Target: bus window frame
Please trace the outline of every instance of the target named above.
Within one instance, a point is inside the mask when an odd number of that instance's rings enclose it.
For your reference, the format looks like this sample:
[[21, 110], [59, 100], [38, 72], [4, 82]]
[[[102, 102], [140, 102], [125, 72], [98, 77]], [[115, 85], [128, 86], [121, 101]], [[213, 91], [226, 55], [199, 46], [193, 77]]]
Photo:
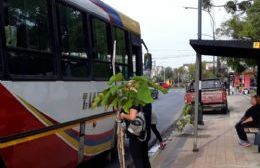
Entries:
[[[131, 58], [132, 60], [133, 52], [133, 47], [139, 48], [139, 54], [136, 55], [136, 75], [139, 76], [143, 75], [143, 58], [142, 51], [141, 36], [137, 34], [131, 32], [130, 34], [131, 38], [130, 37], [131, 41], [131, 49], [132, 55], [131, 53]], [[137, 43], [132, 39], [136, 38], [140, 41], [137, 41], [140, 43]]]
[[[5, 9], [3, 5], [5, 2], [5, 0], [0, 0], [0, 7], [3, 9], [1, 14], [2, 18], [1, 23], [2, 23], [1, 28], [1, 36], [3, 33], [2, 40], [3, 51], [4, 69], [5, 74], [7, 80], [18, 81], [55, 81], [57, 78], [57, 64], [55, 60], [54, 62], [56, 55], [55, 53], [54, 42], [52, 18], [51, 1], [52, 0], [45, 0], [46, 4], [47, 11], [48, 25], [50, 40], [50, 46], [51, 50], [50, 52], [26, 48], [19, 47], [15, 47], [7, 46], [5, 41], [6, 37], [4, 31], [4, 27], [6, 24], [5, 20], [6, 14], [9, 15], [6, 12], [6, 7]], [[28, 75], [19, 75], [10, 73], [8, 65], [9, 64], [8, 57], [8, 52], [11, 52], [9, 51], [17, 52], [21, 51], [25, 53], [45, 54], [47, 54], [45, 56], [51, 55], [53, 59], [52, 64], [53, 62], [53, 74], [52, 76], [48, 76]]]
[[[111, 23], [105, 20], [98, 16], [91, 14], [90, 13], [89, 22], [90, 30], [89, 28], [90, 34], [90, 42], [92, 47], [91, 48], [91, 64], [92, 80], [95, 81], [106, 81], [110, 80], [105, 77], [98, 77], [94, 76], [94, 68], [95, 64], [99, 63], [102, 64], [106, 64], [112, 67], [112, 60], [113, 50], [112, 27]], [[108, 54], [112, 55], [109, 61], [105, 61], [94, 58], [96, 57], [95, 54], [98, 54], [93, 50], [94, 48], [94, 40], [93, 25], [92, 20], [95, 19], [96, 19], [106, 24], [107, 40], [108, 50]], [[111, 70], [111, 76], [112, 74], [112, 68]]]
[[[59, 0], [57, 0], [55, 3], [56, 25], [57, 33], [57, 40], [59, 48], [60, 48], [61, 48], [62, 44], [60, 28], [60, 20], [59, 5], [63, 5], [64, 6], [72, 9], [77, 11], [81, 13], [82, 17], [82, 28], [84, 36], [85, 48], [85, 53], [87, 54], [87, 58], [79, 58], [71, 56], [62, 56], [61, 49], [59, 49], [58, 53], [59, 55], [58, 59], [59, 58], [58, 62], [61, 64], [59, 68], [61, 79], [63, 81], [91, 81], [92, 77], [92, 68], [91, 55], [90, 39], [88, 38], [91, 38], [89, 34], [89, 16], [88, 12], [84, 11], [79, 8], [73, 6], [63, 1]], [[87, 62], [91, 65], [87, 67], [89, 71], [90, 75], [87, 77], [79, 77], [67, 76], [63, 75], [62, 64], [63, 57], [64, 58], [74, 59], [77, 60], [79, 62]]]
[[132, 57], [131, 59], [132, 52], [132, 48], [130, 47], [131, 41], [130, 35], [128, 34], [132, 33], [127, 30], [117, 26], [113, 25], [112, 28], [112, 36], [114, 41], [115, 39], [114, 34], [114, 30], [117, 29], [118, 29], [122, 31], [123, 31], [125, 38], [125, 48], [126, 52], [125, 53], [127, 57], [127, 63], [122, 63], [116, 62], [115, 64], [119, 66], [122, 66], [127, 67], [128, 71], [127, 74], [127, 78], [125, 79], [128, 79], [132, 77], [133, 76], [132, 67], [131, 69], [132, 61]]
[[[93, 15], [90, 15], [90, 21], [89, 19], [90, 23], [91, 39], [92, 49], [91, 47], [92, 52], [91, 57], [92, 55], [92, 61], [96, 62], [107, 63], [111, 63], [112, 61], [112, 55], [111, 46], [110, 47], [111, 43], [110, 35], [111, 31], [110, 28], [110, 24], [104, 20], [97, 17]], [[93, 21], [94, 19], [98, 20], [104, 23], [105, 23], [106, 27], [107, 41], [107, 45], [108, 53], [109, 55], [110, 53], [111, 57], [109, 61], [100, 60], [96, 58], [95, 59], [95, 54], [96, 56], [97, 52], [94, 46], [94, 40], [95, 36], [93, 32]]]

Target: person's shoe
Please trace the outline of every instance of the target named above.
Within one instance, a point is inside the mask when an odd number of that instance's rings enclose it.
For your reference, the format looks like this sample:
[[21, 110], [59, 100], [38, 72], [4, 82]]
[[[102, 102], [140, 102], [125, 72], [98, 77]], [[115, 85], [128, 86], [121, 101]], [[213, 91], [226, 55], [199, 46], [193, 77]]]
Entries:
[[164, 149], [166, 145], [164, 142], [160, 142], [160, 147], [159, 148], [160, 150], [164, 150]]
[[240, 146], [247, 147], [251, 146], [251, 144], [247, 141], [240, 141], [239, 144]]

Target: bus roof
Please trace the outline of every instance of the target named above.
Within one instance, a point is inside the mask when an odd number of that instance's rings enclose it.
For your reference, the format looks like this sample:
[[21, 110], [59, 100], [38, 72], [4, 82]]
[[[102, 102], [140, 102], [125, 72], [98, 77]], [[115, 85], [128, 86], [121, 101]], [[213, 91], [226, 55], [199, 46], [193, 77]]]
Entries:
[[97, 15], [108, 21], [112, 24], [118, 26], [118, 27], [126, 29], [139, 35], [141, 34], [140, 27], [139, 23], [122, 13], [116, 10], [102, 1], [100, 0], [63, 0], [67, 3], [80, 9]]

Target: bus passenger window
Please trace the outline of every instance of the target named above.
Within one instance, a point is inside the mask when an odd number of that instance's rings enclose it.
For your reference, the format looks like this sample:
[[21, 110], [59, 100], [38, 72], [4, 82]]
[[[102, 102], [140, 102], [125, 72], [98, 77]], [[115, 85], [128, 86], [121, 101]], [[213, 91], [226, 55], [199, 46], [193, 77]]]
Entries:
[[10, 73], [16, 75], [29, 75], [43, 77], [41, 76], [50, 77], [54, 75], [54, 72], [53, 59], [51, 54], [49, 55], [33, 54], [25, 52], [14, 52], [10, 51], [9, 53], [8, 51], [9, 65], [8, 63], [9, 71]]
[[5, 7], [5, 23], [6, 23], [5, 27], [6, 45], [9, 47], [18, 47], [22, 48], [39, 50], [44, 51], [51, 51], [50, 42], [50, 38], [48, 20], [47, 0], [7, 0]]
[[63, 57], [64, 56], [77, 57], [83, 58], [87, 58], [85, 38], [83, 30], [83, 15], [80, 11], [76, 10], [64, 5], [60, 4], [59, 5], [58, 12], [59, 18], [59, 27], [60, 37], [62, 48], [61, 48]]
[[49, 30], [49, 26], [48, 7], [47, 0], [5, 0], [4, 11], [5, 26], [6, 48], [7, 48], [8, 70], [12, 77], [18, 77], [19, 79], [28, 78], [38, 79], [39, 78], [53, 78], [55, 74], [55, 70], [54, 65], [55, 59], [52, 53], [51, 48], [50, 39], [51, 41], [51, 34]]
[[125, 32], [122, 30], [118, 28], [114, 28], [114, 32], [113, 30], [114, 35], [114, 39], [117, 41], [116, 60], [117, 63], [128, 64], [128, 58], [126, 50], [126, 41]]
[[116, 72], [119, 73], [119, 72], [123, 74], [125, 79], [128, 79], [128, 67], [127, 66], [123, 66], [117, 65], [116, 68]]
[[99, 80], [108, 80], [112, 74], [112, 65], [107, 63], [96, 62], [95, 64], [94, 62], [93, 69], [93, 73], [94, 79]]
[[90, 76], [89, 65], [88, 61], [77, 60], [75, 59], [64, 58], [62, 61], [62, 72], [65, 77], [78, 78], [85, 78]]
[[106, 61], [110, 62], [111, 60], [111, 55], [109, 54], [108, 45], [107, 25], [106, 23], [98, 19], [92, 19], [92, 26], [93, 44], [94, 48], [93, 49], [95, 53], [94, 55], [94, 59], [100, 60], [102, 61]]

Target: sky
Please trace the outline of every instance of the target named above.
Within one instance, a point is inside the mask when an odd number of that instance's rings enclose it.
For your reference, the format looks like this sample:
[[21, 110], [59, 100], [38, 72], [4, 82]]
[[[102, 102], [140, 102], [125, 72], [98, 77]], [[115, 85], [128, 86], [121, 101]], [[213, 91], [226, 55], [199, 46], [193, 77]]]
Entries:
[[[186, 9], [183, 7], [197, 7], [197, 0], [122, 0], [103, 0], [103, 1], [139, 22], [141, 27], [142, 37], [152, 54], [157, 66], [168, 66], [174, 68], [181, 66], [184, 64], [195, 62], [195, 53], [189, 44], [189, 39], [197, 39], [197, 9]], [[205, 34], [204, 39], [213, 39], [207, 35], [212, 36], [212, 30], [211, 21], [208, 13], [203, 12], [203, 23], [202, 33]], [[216, 8], [212, 10], [216, 23], [216, 27], [218, 27], [226, 20], [230, 17], [223, 8]], [[215, 0], [215, 5], [220, 5], [225, 4], [226, 0]], [[213, 57], [203, 57], [204, 60], [211, 61]]]

